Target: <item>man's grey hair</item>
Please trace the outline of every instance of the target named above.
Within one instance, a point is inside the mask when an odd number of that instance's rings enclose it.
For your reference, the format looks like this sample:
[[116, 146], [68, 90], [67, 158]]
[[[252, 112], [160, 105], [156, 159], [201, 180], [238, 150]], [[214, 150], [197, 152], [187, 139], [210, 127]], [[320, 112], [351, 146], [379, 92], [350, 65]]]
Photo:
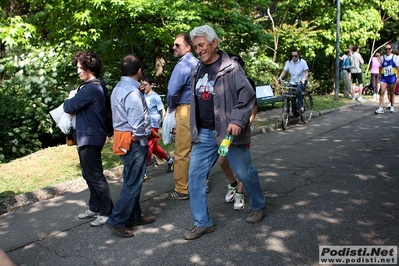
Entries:
[[202, 25], [204, 26], [195, 27], [190, 33], [191, 40], [194, 40], [195, 37], [206, 37], [206, 39], [210, 42], [212, 42], [214, 38], [215, 39], [217, 40], [217, 44], [219, 47], [219, 39], [214, 29], [208, 25]]

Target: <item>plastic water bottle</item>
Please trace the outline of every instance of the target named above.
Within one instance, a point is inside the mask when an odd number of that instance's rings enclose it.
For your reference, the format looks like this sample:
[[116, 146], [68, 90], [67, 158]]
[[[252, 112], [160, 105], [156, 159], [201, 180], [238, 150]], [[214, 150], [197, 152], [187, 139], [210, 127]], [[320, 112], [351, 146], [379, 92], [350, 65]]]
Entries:
[[218, 150], [218, 154], [222, 156], [226, 156], [228, 152], [230, 147], [233, 140], [233, 136], [230, 134], [229, 134], [225, 136], [220, 145]]

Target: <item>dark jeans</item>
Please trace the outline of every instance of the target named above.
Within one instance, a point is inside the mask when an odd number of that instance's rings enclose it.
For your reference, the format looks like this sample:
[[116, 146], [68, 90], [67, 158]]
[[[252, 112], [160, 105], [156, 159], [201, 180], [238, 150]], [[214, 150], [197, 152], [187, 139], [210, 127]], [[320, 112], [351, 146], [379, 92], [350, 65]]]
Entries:
[[[306, 89], [308, 81], [306, 79], [305, 83], [301, 83], [296, 86], [296, 97], [292, 98], [292, 112], [295, 113], [304, 106], [303, 105], [303, 96], [302, 91]], [[298, 105], [297, 103], [298, 100]]]
[[85, 179], [89, 189], [90, 194], [89, 203], [89, 207], [91, 211], [100, 213], [100, 215], [107, 216], [111, 214], [113, 206], [108, 183], [103, 173], [103, 169], [102, 162], [101, 153], [103, 146], [83, 146], [78, 148], [78, 152], [81, 168], [83, 178]]
[[124, 166], [123, 175], [123, 186], [117, 201], [114, 206], [112, 214], [107, 221], [110, 225], [121, 228], [121, 227], [125, 227], [126, 223], [132, 223], [141, 219], [142, 215], [140, 204], [140, 196], [146, 168], [146, 163], [148, 151], [148, 146], [142, 146], [137, 142], [131, 142], [130, 149], [126, 154], [120, 156], [122, 162]]

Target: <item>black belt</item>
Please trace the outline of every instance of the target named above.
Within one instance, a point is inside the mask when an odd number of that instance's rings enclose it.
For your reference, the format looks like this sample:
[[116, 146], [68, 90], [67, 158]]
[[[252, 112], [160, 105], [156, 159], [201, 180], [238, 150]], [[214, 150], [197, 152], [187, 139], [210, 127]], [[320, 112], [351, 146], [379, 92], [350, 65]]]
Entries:
[[189, 105], [191, 104], [187, 103], [185, 104], [177, 104], [176, 107], [184, 106]]

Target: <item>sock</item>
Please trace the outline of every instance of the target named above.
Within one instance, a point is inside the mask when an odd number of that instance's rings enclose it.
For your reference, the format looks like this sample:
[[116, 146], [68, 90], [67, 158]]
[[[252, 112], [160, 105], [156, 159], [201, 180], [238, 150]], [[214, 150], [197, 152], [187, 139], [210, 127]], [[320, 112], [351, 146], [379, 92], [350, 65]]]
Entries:
[[237, 187], [238, 183], [236, 180], [235, 182], [230, 184], [232, 188], [233, 187]]

